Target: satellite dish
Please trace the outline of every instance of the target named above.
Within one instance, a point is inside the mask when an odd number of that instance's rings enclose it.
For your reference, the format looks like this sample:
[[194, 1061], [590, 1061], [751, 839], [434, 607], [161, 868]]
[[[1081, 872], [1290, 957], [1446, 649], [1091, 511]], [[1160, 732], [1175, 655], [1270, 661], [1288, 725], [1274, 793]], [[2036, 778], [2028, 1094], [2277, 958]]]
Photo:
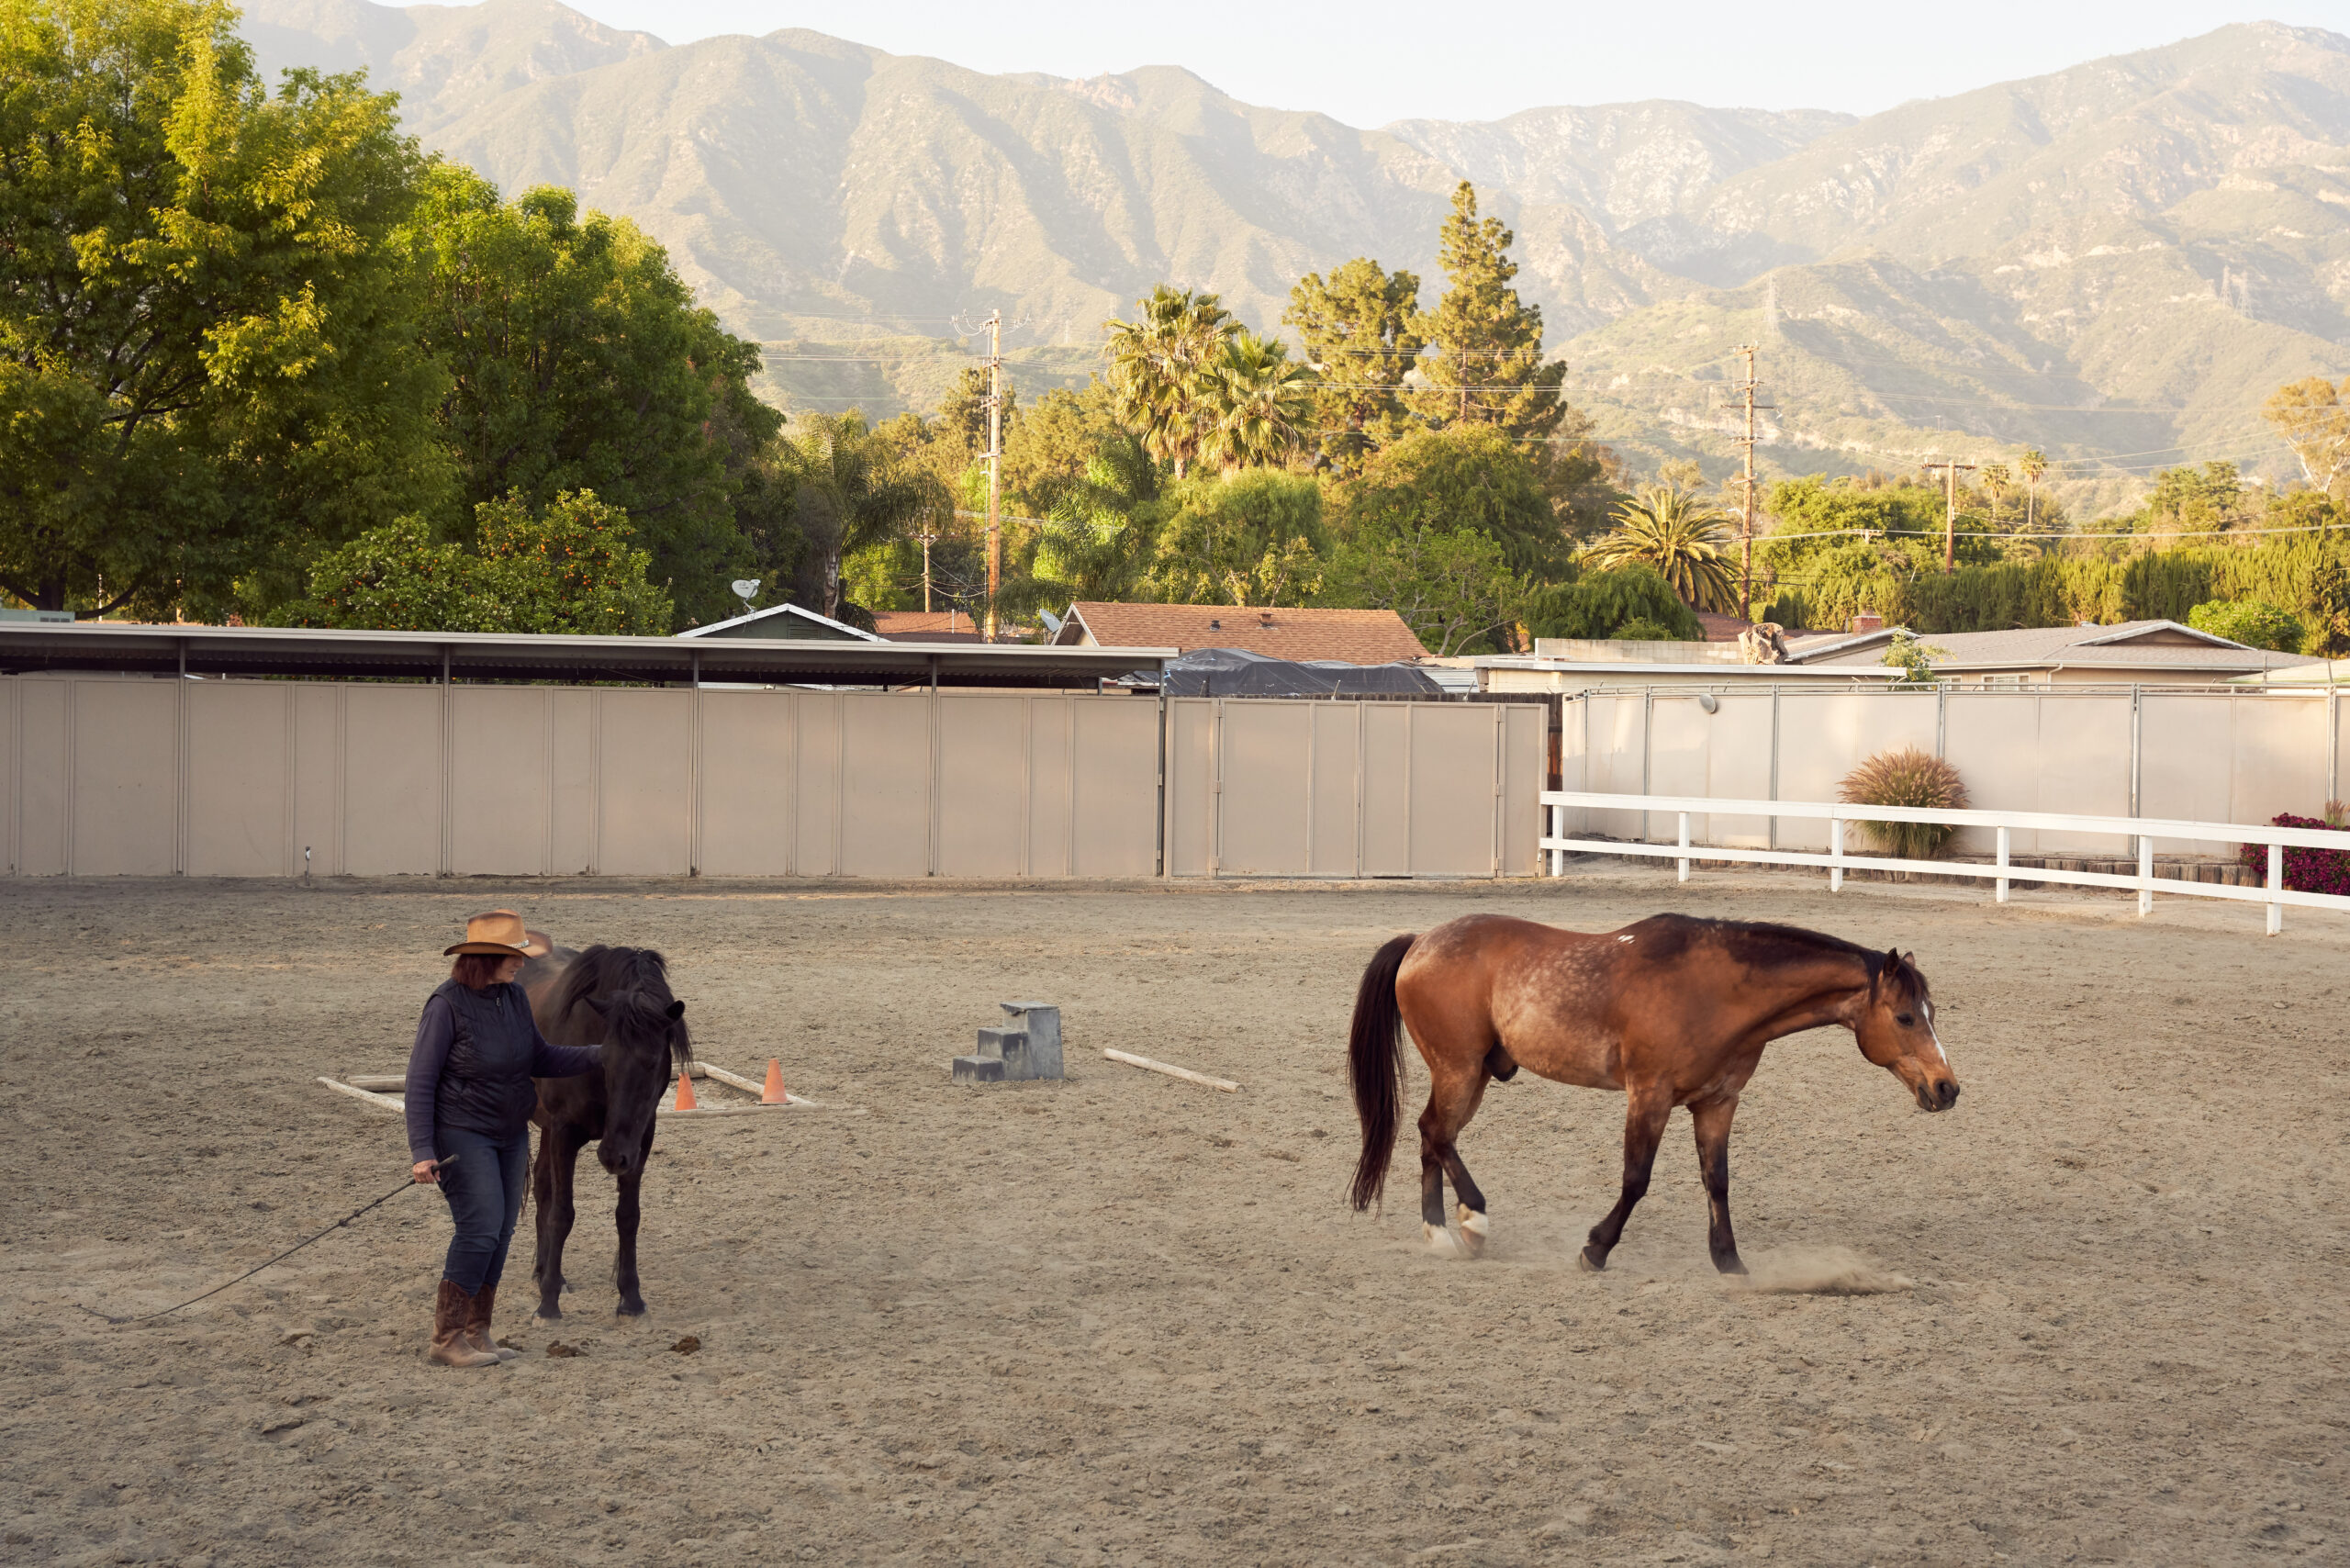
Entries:
[[1039, 609], [1038, 615], [1049, 636], [1057, 637], [1064, 623], [1061, 618], [1055, 615], [1051, 611]]
[[757, 591], [762, 579], [735, 579], [730, 585], [733, 592], [748, 605]]

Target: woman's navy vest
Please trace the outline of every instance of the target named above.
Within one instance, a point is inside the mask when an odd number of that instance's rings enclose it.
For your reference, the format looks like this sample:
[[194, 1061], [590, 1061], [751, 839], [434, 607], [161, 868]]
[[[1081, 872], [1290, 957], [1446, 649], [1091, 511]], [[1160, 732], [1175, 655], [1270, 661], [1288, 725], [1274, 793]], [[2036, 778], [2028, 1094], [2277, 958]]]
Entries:
[[447, 1001], [453, 1017], [453, 1034], [434, 1100], [437, 1124], [496, 1137], [509, 1137], [524, 1128], [537, 1103], [537, 1091], [532, 1077], [536, 1033], [528, 997], [519, 983], [496, 984], [476, 991], [451, 979], [433, 992]]

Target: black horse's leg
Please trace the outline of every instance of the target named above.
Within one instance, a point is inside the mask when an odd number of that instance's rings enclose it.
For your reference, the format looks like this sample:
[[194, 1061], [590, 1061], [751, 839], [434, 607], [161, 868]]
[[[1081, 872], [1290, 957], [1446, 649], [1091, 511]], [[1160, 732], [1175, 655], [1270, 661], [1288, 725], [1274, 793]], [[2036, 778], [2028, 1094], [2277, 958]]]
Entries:
[[1718, 1271], [1740, 1275], [1748, 1272], [1737, 1251], [1729, 1213], [1728, 1144], [1737, 1103], [1735, 1098], [1692, 1106], [1692, 1112], [1702, 1179], [1709, 1200], [1709, 1251]]
[[618, 1237], [615, 1267], [615, 1282], [621, 1299], [616, 1312], [625, 1316], [641, 1316], [647, 1310], [642, 1295], [637, 1259], [637, 1240], [640, 1225], [642, 1182], [654, 1140], [655, 1124], [648, 1120], [640, 1154], [629, 1172], [620, 1178], [616, 1215]]
[[1633, 1086], [1628, 1096], [1621, 1193], [1616, 1204], [1591, 1231], [1580, 1256], [1584, 1268], [1604, 1271], [1609, 1253], [1618, 1242], [1630, 1213], [1648, 1189], [1654, 1158], [1672, 1109], [1672, 1095], [1661, 1087], [1645, 1088]]
[[562, 1265], [564, 1249], [575, 1218], [575, 1167], [581, 1142], [568, 1124], [555, 1123], [543, 1130], [533, 1185], [538, 1210], [537, 1246], [533, 1272], [540, 1296], [538, 1316], [551, 1321], [562, 1316], [559, 1298], [564, 1286]]

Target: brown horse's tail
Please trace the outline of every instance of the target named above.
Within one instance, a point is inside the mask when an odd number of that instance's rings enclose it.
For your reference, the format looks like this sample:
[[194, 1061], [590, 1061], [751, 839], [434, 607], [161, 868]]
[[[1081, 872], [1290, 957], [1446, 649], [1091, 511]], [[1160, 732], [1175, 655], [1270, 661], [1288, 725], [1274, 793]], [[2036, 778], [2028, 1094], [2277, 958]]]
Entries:
[[1362, 1131], [1362, 1148], [1348, 1195], [1355, 1210], [1368, 1209], [1382, 1194], [1396, 1136], [1402, 1091], [1401, 1022], [1394, 987], [1399, 969], [1416, 937], [1406, 935], [1393, 938], [1379, 949], [1362, 975], [1353, 1014], [1349, 1044], [1348, 1078]]

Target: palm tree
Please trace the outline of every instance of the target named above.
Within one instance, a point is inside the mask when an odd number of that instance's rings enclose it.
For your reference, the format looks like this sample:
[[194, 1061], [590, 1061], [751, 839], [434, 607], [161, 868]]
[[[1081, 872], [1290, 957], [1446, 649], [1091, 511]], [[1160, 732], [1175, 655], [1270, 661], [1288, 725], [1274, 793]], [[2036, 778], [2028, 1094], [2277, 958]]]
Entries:
[[860, 412], [808, 415], [795, 420], [777, 441], [778, 466], [789, 474], [795, 483], [797, 520], [809, 546], [793, 596], [797, 602], [833, 616], [840, 611], [841, 557], [899, 534], [924, 517], [952, 515], [952, 498], [936, 478], [902, 462], [891, 443], [867, 425]]
[[1179, 479], [1199, 449], [1203, 372], [1240, 327], [1222, 308], [1218, 295], [1174, 289], [1163, 283], [1141, 301], [1137, 320], [1105, 322], [1109, 337], [1104, 349], [1117, 414], [1143, 441], [1153, 456], [1171, 464]]
[[2043, 452], [2036, 448], [2025, 450], [2019, 460], [2018, 469], [2028, 483], [2027, 532], [2033, 530], [2036, 509], [2036, 482], [2047, 470], [2048, 461]]
[[1242, 330], [1228, 338], [1203, 373], [1201, 398], [1203, 458], [1219, 463], [1225, 471], [1282, 463], [1299, 444], [1313, 412], [1312, 388], [1315, 376], [1309, 366], [1289, 361], [1284, 344], [1270, 335], [1262, 337]]
[[2012, 473], [2005, 464], [1994, 462], [1986, 464], [1981, 470], [1981, 479], [1984, 489], [1990, 498], [1992, 509], [1992, 523], [1997, 527], [2000, 498], [2012, 482]]
[[1737, 595], [1730, 562], [1724, 546], [1729, 542], [1726, 516], [1711, 499], [1668, 484], [1643, 487], [1634, 498], [1619, 504], [1613, 514], [1617, 528], [1583, 551], [1582, 560], [1601, 572], [1634, 563], [1655, 566], [1683, 600], [1697, 610], [1735, 612]]

